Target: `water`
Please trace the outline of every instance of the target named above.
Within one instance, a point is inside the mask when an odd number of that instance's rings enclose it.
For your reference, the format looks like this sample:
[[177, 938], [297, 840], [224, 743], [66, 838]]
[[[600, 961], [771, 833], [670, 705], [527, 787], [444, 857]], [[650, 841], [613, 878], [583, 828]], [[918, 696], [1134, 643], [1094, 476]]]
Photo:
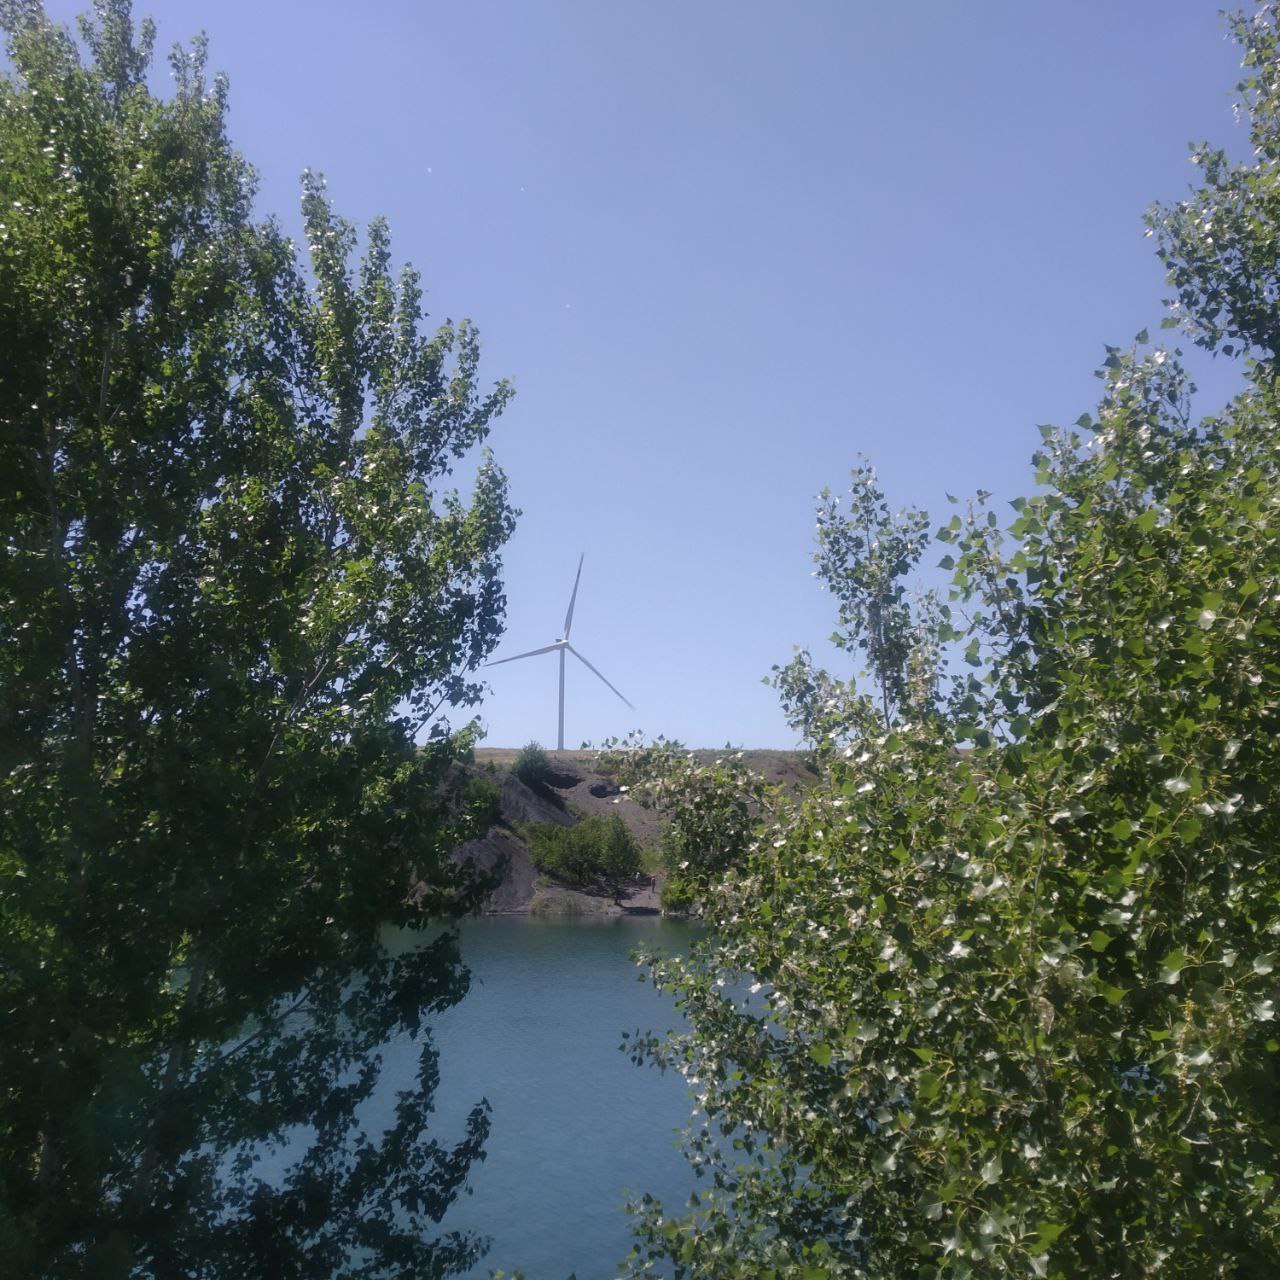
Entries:
[[[651, 917], [599, 921], [490, 918], [466, 922], [461, 952], [473, 975], [470, 995], [432, 1023], [440, 1053], [441, 1087], [436, 1097], [441, 1136], [458, 1136], [466, 1110], [484, 1096], [493, 1110], [486, 1160], [472, 1169], [473, 1196], [459, 1198], [441, 1226], [473, 1229], [493, 1238], [492, 1250], [471, 1275], [484, 1278], [491, 1268], [522, 1269], [529, 1280], [562, 1280], [575, 1270], [580, 1280], [612, 1276], [630, 1248], [629, 1221], [622, 1208], [628, 1193], [652, 1192], [674, 1207], [684, 1204], [694, 1186], [694, 1175], [676, 1147], [676, 1133], [692, 1109], [683, 1078], [633, 1063], [619, 1048], [622, 1031], [669, 1029], [679, 1020], [669, 1000], [641, 981], [629, 955], [638, 946], [678, 952], [688, 945], [690, 925]], [[406, 1053], [401, 1067], [412, 1070], [415, 1055]]]

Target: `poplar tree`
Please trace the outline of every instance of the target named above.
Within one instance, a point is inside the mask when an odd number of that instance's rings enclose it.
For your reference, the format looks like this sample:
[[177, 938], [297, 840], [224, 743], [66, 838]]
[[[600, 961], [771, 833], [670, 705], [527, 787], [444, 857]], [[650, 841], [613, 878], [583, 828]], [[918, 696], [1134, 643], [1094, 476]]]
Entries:
[[935, 532], [953, 579], [950, 599], [913, 606], [903, 580], [926, 546], [919, 513], [893, 517], [867, 468], [855, 472], [851, 503], [819, 507], [819, 573], [840, 604], [840, 645], [868, 661], [865, 681], [832, 678], [803, 657], [778, 676], [792, 721], [810, 736], [821, 778], [804, 797], [766, 796], [706, 906], [708, 932], [689, 957], [657, 963], [654, 972], [689, 1014], [687, 1035], [639, 1041], [637, 1054], [684, 1070], [700, 1097], [687, 1151], [707, 1179], [691, 1207], [639, 1203], [634, 1275], [666, 1266], [682, 1277], [905, 1280], [1270, 1277], [1280, 1269], [1280, 988], [1280, 416], [1275, 363], [1280, 344], [1280, 52], [1274, 7], [1231, 21], [1246, 58], [1240, 110], [1251, 125], [1252, 158], [1239, 165], [1209, 145], [1195, 148], [1201, 186], [1183, 203], [1153, 210], [1149, 220], [1177, 298], [1172, 318], [1208, 349], [1242, 361], [1245, 388], [1217, 414], [1198, 418], [1179, 354], [1139, 340], [1105, 355], [1101, 403], [1069, 429], [1045, 429], [1031, 497], [1015, 500], [1008, 525], [982, 497]]
[[[0, 1249], [7, 1275], [356, 1276], [437, 1275], [470, 1265], [482, 1243], [436, 1228], [483, 1146], [484, 1104], [447, 1140], [429, 1126], [437, 1069], [425, 1016], [458, 1000], [467, 986], [452, 930], [393, 954], [380, 943], [384, 927], [454, 920], [481, 891], [449, 856], [466, 831], [449, 797], [448, 773], [467, 740], [449, 735], [442, 717], [479, 697], [471, 675], [496, 643], [503, 609], [499, 552], [513, 525], [504, 478], [482, 447], [510, 389], [479, 384], [477, 332], [469, 322], [426, 327], [418, 274], [393, 271], [386, 225], [371, 223], [363, 251], [313, 175], [302, 184], [306, 253], [253, 211], [254, 173], [226, 138], [227, 83], [206, 75], [203, 39], [172, 53], [173, 95], [159, 98], [148, 87], [155, 28], [133, 23], [128, 0], [100, 0], [77, 40], [29, 0], [4, 0], [9, 66], [0, 81], [0, 1017]], [[419, 1066], [374, 1132], [364, 1129], [386, 1042], [398, 1036], [418, 1045]], [[468, 497], [450, 487], [457, 466], [473, 477]]]

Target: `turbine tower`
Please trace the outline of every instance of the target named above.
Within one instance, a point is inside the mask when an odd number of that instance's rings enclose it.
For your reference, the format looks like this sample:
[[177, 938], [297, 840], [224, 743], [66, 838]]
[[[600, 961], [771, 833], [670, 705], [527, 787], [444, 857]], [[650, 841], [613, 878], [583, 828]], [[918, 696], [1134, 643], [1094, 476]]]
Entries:
[[554, 643], [507, 658], [496, 660], [484, 665], [491, 666], [557, 651], [559, 663], [558, 729], [557, 750], [564, 750], [565, 655], [567, 650], [576, 657], [606, 685], [631, 709], [636, 709], [604, 675], [569, 643], [569, 638], [583, 561], [586, 556], [582, 553], [564, 623], [562, 634]]

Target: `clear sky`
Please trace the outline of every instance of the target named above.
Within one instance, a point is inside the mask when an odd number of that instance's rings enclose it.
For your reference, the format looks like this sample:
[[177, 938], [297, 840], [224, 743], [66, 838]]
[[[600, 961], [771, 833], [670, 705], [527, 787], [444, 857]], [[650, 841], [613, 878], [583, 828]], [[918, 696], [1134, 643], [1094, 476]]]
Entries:
[[[498, 657], [557, 639], [579, 554], [586, 552], [573, 641], [638, 708], [634, 713], [570, 659], [565, 738], [570, 746], [639, 728], [697, 745], [791, 746], [795, 743], [761, 677], [802, 643], [825, 653], [832, 604], [810, 578], [814, 493], [841, 486], [857, 453], [870, 456], [895, 504], [915, 503], [949, 519], [944, 496], [988, 488], [1004, 500], [1028, 489], [1038, 422], [1069, 422], [1095, 404], [1103, 343], [1124, 344], [1161, 319], [1162, 272], [1140, 218], [1153, 199], [1176, 200], [1193, 180], [1187, 143], [1204, 138], [1244, 149], [1230, 109], [1238, 61], [1213, 4], [1195, 0], [1074, 0], [1070, 3], [813, 0], [258, 0], [135, 0], [135, 12], [157, 18], [162, 48], [205, 28], [213, 65], [231, 76], [231, 136], [261, 174], [261, 208], [296, 226], [297, 177], [305, 166], [325, 173], [336, 209], [359, 223], [388, 214], [397, 253], [422, 269], [433, 315], [475, 319], [485, 342], [484, 376], [511, 378], [519, 393], [490, 441], [524, 514], [506, 556], [509, 628]], [[555, 656], [493, 668], [482, 713], [492, 745], [555, 744]], [[63, 20], [85, 6], [53, 0], [48, 11]], [[1219, 392], [1229, 379], [1219, 366], [1201, 380]]]

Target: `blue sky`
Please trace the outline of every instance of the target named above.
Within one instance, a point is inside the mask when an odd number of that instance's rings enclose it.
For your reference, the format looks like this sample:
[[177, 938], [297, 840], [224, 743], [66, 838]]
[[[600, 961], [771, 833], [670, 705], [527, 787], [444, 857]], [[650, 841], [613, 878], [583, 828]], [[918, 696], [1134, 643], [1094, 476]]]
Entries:
[[[572, 639], [638, 707], [632, 713], [581, 666], [569, 668], [567, 745], [640, 728], [698, 745], [793, 746], [794, 740], [761, 678], [803, 643], [822, 653], [834, 619], [810, 575], [814, 493], [841, 486], [857, 453], [870, 456], [895, 504], [914, 503], [948, 519], [944, 494], [989, 489], [1005, 500], [1027, 490], [1039, 422], [1069, 422], [1094, 405], [1102, 350], [1159, 323], [1164, 281], [1140, 217], [1151, 201], [1177, 199], [1194, 178], [1186, 144], [1204, 138], [1244, 149], [1230, 109], [1238, 59], [1213, 5], [1195, 0], [1075, 0], [1070, 4], [735, 0], [370, 0], [366, 3], [151, 0], [162, 47], [207, 29], [213, 66], [231, 75], [231, 137], [261, 173], [261, 209], [296, 225], [297, 177], [305, 166], [325, 173], [336, 209], [359, 223], [387, 214], [398, 254], [421, 268], [434, 316], [475, 319], [485, 344], [484, 376], [511, 378], [519, 394], [491, 439], [523, 515], [507, 554], [508, 632], [498, 657], [556, 639], [580, 552], [586, 556]], [[491, 746], [555, 741], [555, 659], [549, 655], [493, 669], [482, 712]], [[1221, 364], [1201, 377], [1211, 397], [1230, 384]], [[66, 19], [83, 5], [49, 3], [53, 16]]]

